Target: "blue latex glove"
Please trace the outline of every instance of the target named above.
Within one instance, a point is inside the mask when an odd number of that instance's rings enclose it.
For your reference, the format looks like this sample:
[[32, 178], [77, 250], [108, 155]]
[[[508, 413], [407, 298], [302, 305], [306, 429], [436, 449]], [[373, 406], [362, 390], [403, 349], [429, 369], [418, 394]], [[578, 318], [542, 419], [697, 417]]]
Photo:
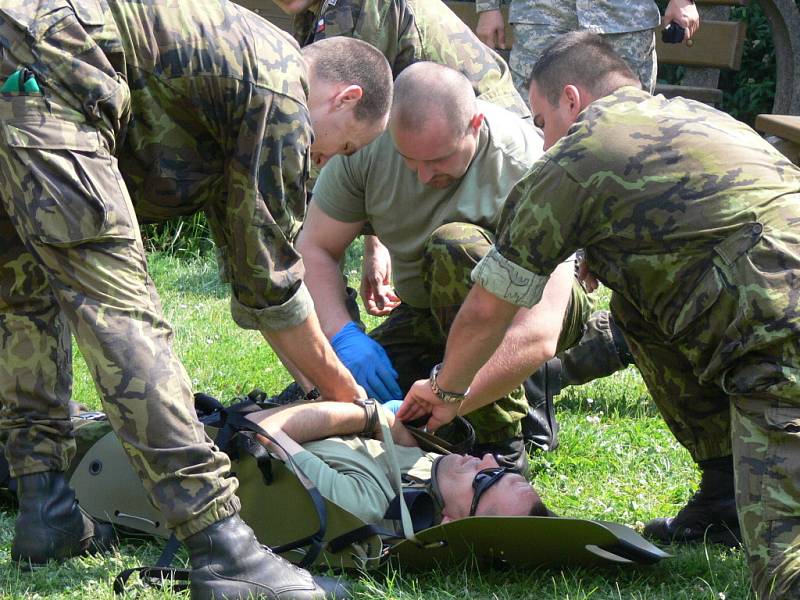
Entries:
[[331, 344], [340, 361], [348, 368], [358, 384], [364, 387], [369, 396], [383, 403], [395, 399], [401, 399], [403, 395], [398, 383], [398, 375], [384, 349], [361, 330], [354, 321], [350, 321], [338, 332], [331, 338]]
[[389, 411], [396, 415], [400, 409], [402, 405], [403, 401], [401, 400], [392, 400], [383, 404], [384, 408]]

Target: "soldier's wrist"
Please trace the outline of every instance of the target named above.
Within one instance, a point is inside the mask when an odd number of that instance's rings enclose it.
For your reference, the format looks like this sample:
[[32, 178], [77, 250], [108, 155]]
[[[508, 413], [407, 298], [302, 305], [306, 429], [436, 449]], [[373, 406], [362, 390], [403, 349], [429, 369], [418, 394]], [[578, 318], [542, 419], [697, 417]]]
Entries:
[[429, 379], [429, 385], [431, 390], [438, 399], [445, 404], [460, 404], [466, 399], [469, 393], [469, 387], [462, 391], [458, 390], [447, 390], [441, 386], [438, 376], [443, 364], [439, 363], [432, 368]]

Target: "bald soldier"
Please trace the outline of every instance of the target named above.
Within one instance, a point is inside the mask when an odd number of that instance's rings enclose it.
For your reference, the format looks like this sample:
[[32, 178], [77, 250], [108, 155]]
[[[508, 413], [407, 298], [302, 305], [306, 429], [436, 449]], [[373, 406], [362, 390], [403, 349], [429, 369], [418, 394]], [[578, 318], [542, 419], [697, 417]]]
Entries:
[[495, 245], [473, 272], [474, 285], [451, 330], [443, 364], [429, 380], [416, 381], [398, 416], [405, 419], [432, 412], [428, 426], [434, 430], [458, 411], [459, 402], [447, 404], [447, 394], [465, 394], [472, 379], [494, 350], [521, 307], [538, 305], [552, 273], [575, 248], [585, 246], [589, 269], [613, 291], [611, 308], [628, 341], [652, 397], [678, 440], [686, 447], [703, 471], [699, 491], [676, 517], [649, 523], [645, 531], [684, 538], [736, 528], [726, 502], [716, 496], [713, 472], [732, 450], [738, 517], [754, 588], [760, 599], [800, 597], [800, 295], [800, 170], [746, 125], [706, 105], [680, 98], [670, 100], [641, 91], [631, 70], [596, 34], [577, 33], [565, 35], [547, 49], [532, 72], [530, 96], [535, 121], [544, 129], [546, 152], [508, 198]]
[[147, 221], [205, 210], [231, 287], [231, 313], [239, 326], [260, 331], [279, 353], [288, 355], [330, 400], [350, 401], [364, 393], [335, 356], [322, 333], [302, 279], [302, 261], [292, 244], [305, 212], [305, 181], [311, 155], [323, 162], [334, 153], [354, 151], [372, 140], [385, 126], [392, 90], [391, 72], [383, 56], [368, 44], [354, 40], [329, 40], [302, 53], [292, 39], [255, 14], [224, 0], [205, 0], [178, 4], [164, 0], [44, 0], [32, 3], [5, 3], [0, 10], [0, 47], [2, 51], [0, 115], [0, 387], [2, 439], [20, 503], [11, 550], [12, 560], [35, 564], [77, 555], [108, 543], [109, 532], [83, 515], [63, 474], [75, 452], [68, 406], [71, 385], [70, 336], [74, 335], [93, 376], [106, 413], [151, 498], [190, 553], [192, 598], [322, 598], [328, 592], [342, 598], [346, 594], [335, 581], [317, 580], [266, 551], [238, 515], [237, 481], [229, 475], [229, 459], [212, 444], [196, 417], [189, 378], [172, 347], [172, 334], [148, 274], [134, 209]]
[[[475, 98], [468, 79], [453, 69], [429, 62], [418, 62], [404, 70], [396, 80], [389, 130], [374, 142], [351, 156], [334, 158], [321, 172], [298, 244], [306, 266], [306, 282], [316, 302], [323, 331], [335, 339], [354, 326], [346, 308], [346, 295], [337, 263], [350, 243], [367, 224], [389, 251], [394, 273], [394, 286], [402, 302], [365, 338], [387, 355], [397, 371], [400, 388], [405, 389], [441, 360], [446, 333], [469, 288], [469, 273], [491, 246], [505, 198], [510, 190], [541, 154], [541, 139], [536, 129], [521, 122], [515, 114]], [[574, 261], [568, 260], [545, 292], [545, 300], [534, 310], [520, 309], [498, 352], [472, 382], [472, 397], [464, 409], [477, 434], [476, 456], [491, 453], [527, 467], [519, 421], [528, 411], [521, 383], [559, 350], [577, 341], [590, 307], [585, 295], [573, 276]]]
[[[378, 48], [387, 58], [396, 77], [410, 65], [420, 61], [429, 61], [450, 67], [464, 74], [478, 98], [504, 108], [524, 118], [531, 116], [527, 104], [514, 87], [507, 64], [499, 55], [480, 42], [473, 32], [440, 0], [393, 0], [386, 2], [375, 0], [274, 0], [285, 12], [295, 15], [293, 30], [296, 39], [302, 46], [316, 40], [345, 36], [364, 40]], [[525, 382], [526, 394], [531, 410], [524, 423], [527, 438], [535, 447], [549, 449], [556, 448], [558, 428], [551, 399], [563, 385], [578, 384], [610, 374], [626, 366], [631, 360], [622, 336], [605, 311], [597, 311], [585, 324], [586, 334], [582, 342], [556, 361], [546, 363]], [[338, 337], [331, 336], [337, 354], [371, 395], [385, 402], [403, 396], [396, 367], [380, 348], [370, 344], [361, 331], [354, 291], [348, 291], [350, 312], [353, 324]], [[380, 317], [388, 316], [399, 304], [392, 280], [392, 265], [387, 251], [374, 236], [365, 236], [361, 296], [368, 313]]]

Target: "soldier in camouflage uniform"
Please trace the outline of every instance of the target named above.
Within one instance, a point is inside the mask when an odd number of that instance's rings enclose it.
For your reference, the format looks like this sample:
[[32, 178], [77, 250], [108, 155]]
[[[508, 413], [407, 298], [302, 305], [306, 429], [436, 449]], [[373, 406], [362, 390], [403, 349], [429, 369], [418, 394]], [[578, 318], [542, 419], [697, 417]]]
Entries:
[[395, 77], [411, 64], [421, 61], [435, 62], [458, 70], [466, 76], [478, 97], [513, 111], [524, 117], [529, 117], [530, 113], [523, 95], [516, 93], [507, 64], [497, 53], [483, 45], [471, 30], [440, 0], [274, 0], [284, 11], [294, 15], [293, 34], [301, 47], [318, 40], [338, 36], [352, 37], [368, 42], [380, 50], [390, 63]]
[[[795, 598], [800, 596], [800, 270], [800, 170], [744, 124], [699, 102], [653, 97], [637, 88], [635, 77], [597, 35], [581, 33], [565, 35], [546, 51], [532, 73], [531, 101], [536, 121], [544, 128], [547, 152], [509, 196], [495, 246], [472, 273], [476, 283], [449, 337], [445, 361], [437, 382], [444, 390], [465, 390], [474, 370], [492, 349], [470, 342], [489, 339], [519, 307], [536, 304], [551, 271], [577, 247], [585, 246], [589, 268], [614, 291], [611, 308], [629, 343], [649, 390], [673, 432], [697, 462], [721, 458], [732, 445], [736, 475], [736, 505], [755, 590], [760, 598]], [[432, 408], [442, 422], [453, 409], [438, 402], [427, 381], [419, 381], [408, 395], [405, 418]], [[681, 525], [681, 513], [666, 525]], [[536, 235], [545, 226], [553, 235]]]
[[[193, 596], [245, 596], [283, 590], [291, 598], [321, 597], [323, 590], [304, 572], [295, 570], [262, 549], [237, 514], [236, 479], [227, 477], [230, 461], [209, 441], [195, 415], [189, 379], [172, 347], [172, 335], [149, 277], [134, 208], [147, 220], [206, 211], [232, 285], [231, 314], [241, 327], [257, 329], [318, 383], [324, 395], [348, 401], [363, 393], [324, 340], [302, 279], [302, 263], [292, 244], [305, 212], [305, 179], [310, 155], [323, 162], [330, 155], [366, 144], [385, 127], [391, 96], [391, 72], [384, 58], [369, 45], [352, 40], [309, 48], [303, 57], [292, 39], [255, 14], [225, 1], [42, 0], [36, 3], [0, 1], [1, 75], [6, 82], [0, 102], [0, 236], [0, 388], [2, 437], [13, 477], [17, 479], [21, 506], [11, 553], [15, 560], [38, 563], [87, 551], [95, 525], [81, 515], [63, 475], [75, 451], [68, 410], [71, 383], [70, 334], [76, 336], [110, 420], [152, 499], [191, 551]], [[206, 565], [212, 561], [225, 565], [221, 577]], [[354, 76], [353, 61], [363, 65], [363, 73]]]
[[[392, 0], [386, 3], [375, 0], [274, 0], [285, 12], [295, 15], [293, 26], [295, 38], [302, 45], [334, 36], [351, 36], [368, 42], [378, 48], [388, 59], [396, 76], [411, 64], [420, 61], [436, 62], [460, 71], [470, 82], [477, 97], [505, 108], [524, 117], [530, 117], [525, 92], [521, 95], [516, 91], [505, 61], [496, 53], [488, 49], [462, 21], [440, 0]], [[562, 385], [579, 384], [613, 373], [631, 363], [627, 347], [605, 311], [598, 311], [585, 323], [586, 334], [579, 344], [563, 357], [563, 371], [558, 360], [549, 363], [526, 382], [528, 400], [532, 405], [525, 429], [536, 446], [553, 449], [556, 445], [557, 425], [552, 409], [547, 407]], [[365, 260], [362, 276], [362, 297], [370, 315], [385, 316], [389, 311], [383, 308], [373, 309], [371, 291], [382, 284], [389, 285], [390, 264], [378, 258], [389, 255], [373, 236], [365, 236], [365, 252], [373, 248], [374, 261]], [[354, 292], [349, 295], [348, 305], [353, 315], [358, 311]], [[357, 378], [361, 384], [370, 389], [366, 379]]]
[[[396, 370], [400, 388], [404, 390], [441, 360], [446, 334], [470, 286], [469, 273], [491, 246], [498, 218], [507, 193], [541, 154], [541, 140], [536, 130], [508, 111], [473, 98], [468, 81], [455, 70], [424, 61], [411, 66], [398, 77], [389, 130], [358, 154], [333, 159], [320, 174], [298, 246], [304, 257], [307, 270], [307, 284], [316, 302], [322, 326], [336, 350], [346, 354], [357, 347], [360, 362], [379, 364], [385, 359]], [[508, 331], [506, 347], [474, 383], [473, 403], [465, 410], [477, 433], [477, 454], [492, 452], [521, 458], [520, 419], [528, 412], [521, 382], [560, 349], [576, 342], [591, 305], [574, 277], [572, 264], [566, 264], [560, 278], [546, 294], [553, 306], [542, 305], [540, 312], [521, 311], [518, 323]], [[342, 253], [367, 223], [391, 253], [394, 287], [401, 301], [368, 336], [359, 330], [346, 309], [346, 297], [337, 266]]]
[[[476, 8], [480, 15], [476, 30], [481, 40], [492, 48], [506, 48], [505, 25], [499, 6], [511, 2], [509, 21], [513, 28], [514, 40], [509, 62], [515, 85], [523, 96], [527, 97], [527, 83], [530, 71], [544, 50], [558, 35], [571, 31], [585, 30], [599, 33], [630, 66], [646, 90], [654, 91], [657, 69], [654, 33], [660, 22], [659, 8], [653, 0], [637, 0], [633, 2], [614, 0], [476, 0]], [[687, 29], [686, 40], [693, 34], [700, 22], [693, 0], [670, 0], [664, 15], [665, 23], [676, 22]]]

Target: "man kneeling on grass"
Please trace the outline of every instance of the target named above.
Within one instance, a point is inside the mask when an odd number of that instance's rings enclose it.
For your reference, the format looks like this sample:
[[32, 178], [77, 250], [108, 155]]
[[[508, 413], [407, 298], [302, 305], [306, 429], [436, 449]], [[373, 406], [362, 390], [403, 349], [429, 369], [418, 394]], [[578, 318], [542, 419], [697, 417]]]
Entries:
[[383, 441], [377, 411], [384, 409], [372, 400], [355, 403], [323, 402], [298, 404], [257, 412], [248, 417], [266, 430], [281, 447], [260, 436], [269, 449], [285, 460], [287, 452], [324, 497], [370, 524], [394, 527], [394, 521], [384, 521], [384, 516], [396, 494], [392, 485], [393, 471], [398, 468], [403, 478], [427, 487], [437, 506], [436, 523], [471, 516], [545, 516], [549, 514], [536, 491], [524, 477], [512, 469], [500, 467], [492, 454], [486, 454], [482, 458], [458, 454], [443, 455], [421, 450], [405, 426], [388, 410], [384, 411], [394, 440], [397, 465], [393, 464]]

